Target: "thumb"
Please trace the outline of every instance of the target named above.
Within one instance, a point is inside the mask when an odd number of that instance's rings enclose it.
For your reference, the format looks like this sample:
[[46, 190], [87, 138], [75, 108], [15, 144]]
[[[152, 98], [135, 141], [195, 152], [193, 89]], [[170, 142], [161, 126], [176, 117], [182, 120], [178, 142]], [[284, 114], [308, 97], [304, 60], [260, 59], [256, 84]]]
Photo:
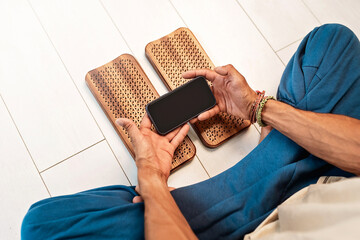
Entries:
[[137, 141], [136, 140], [140, 135], [140, 131], [136, 125], [132, 120], [125, 118], [120, 118], [116, 120], [116, 124], [123, 127], [128, 133], [132, 141], [133, 142]]

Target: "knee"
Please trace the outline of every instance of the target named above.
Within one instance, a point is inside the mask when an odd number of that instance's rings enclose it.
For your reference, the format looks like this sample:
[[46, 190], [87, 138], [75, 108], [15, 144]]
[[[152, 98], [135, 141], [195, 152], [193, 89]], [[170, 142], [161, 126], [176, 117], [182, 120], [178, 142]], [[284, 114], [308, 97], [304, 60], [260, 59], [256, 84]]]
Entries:
[[320, 29], [325, 29], [330, 32], [347, 31], [352, 31], [349, 28], [344, 25], [336, 23], [331, 23], [329, 24], [324, 24], [318, 27]]
[[323, 63], [324, 58], [326, 59], [327, 65], [331, 65], [335, 64], [340, 57], [345, 56], [350, 59], [356, 52], [360, 50], [360, 45], [358, 40], [355, 34], [347, 27], [343, 25], [339, 24], [326, 24], [316, 28], [310, 33], [306, 36], [302, 43], [302, 49], [306, 55], [303, 60], [303, 66], [307, 66], [318, 67]]
[[331, 23], [333, 24], [325, 24], [315, 29], [314, 28], [315, 36], [316, 34], [318, 38], [319, 36], [317, 35], [321, 35], [320, 38], [323, 36], [327, 38], [339, 38], [348, 42], [349, 41], [352, 39], [356, 38], [356, 36], [352, 30], [351, 30], [347, 27], [341, 24]]

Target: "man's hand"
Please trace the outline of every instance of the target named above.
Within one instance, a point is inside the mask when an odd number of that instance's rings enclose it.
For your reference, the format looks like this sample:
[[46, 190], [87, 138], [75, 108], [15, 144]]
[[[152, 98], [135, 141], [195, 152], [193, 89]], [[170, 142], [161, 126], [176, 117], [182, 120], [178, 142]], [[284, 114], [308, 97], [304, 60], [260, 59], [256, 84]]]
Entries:
[[[217, 105], [213, 108], [199, 115], [197, 119], [201, 121], [205, 120], [221, 112], [225, 112], [243, 119], [250, 119], [250, 115], [251, 107], [257, 96], [256, 92], [251, 89], [242, 75], [231, 65], [227, 65], [222, 67], [217, 67], [213, 70], [206, 69], [194, 70], [183, 73], [183, 78], [193, 78], [199, 76], [203, 76], [213, 84], [212, 89], [217, 102]], [[191, 121], [192, 123], [195, 121]]]
[[[131, 139], [135, 154], [135, 159], [138, 170], [138, 185], [135, 190], [142, 196], [146, 195], [149, 188], [155, 184], [167, 185], [167, 180], [169, 176], [171, 168], [171, 163], [173, 158], [174, 152], [179, 144], [183, 141], [189, 130], [189, 125], [186, 124], [180, 128], [179, 128], [164, 136], [158, 134], [150, 129], [152, 124], [148, 116], [145, 114], [140, 126], [140, 130], [132, 120], [124, 118], [117, 119], [116, 123], [125, 128]], [[139, 198], [135, 198], [133, 202], [139, 202]]]
[[167, 185], [167, 180], [169, 176], [174, 152], [177, 147], [184, 139], [189, 129], [189, 125], [186, 124], [180, 128], [170, 133], [165, 136], [161, 136], [151, 130], [151, 121], [146, 114], [142, 121], [139, 130], [134, 122], [128, 119], [118, 119], [116, 123], [125, 128], [130, 136], [135, 153], [135, 159], [138, 170], [138, 185], [135, 190], [142, 196], [134, 197], [133, 202], [135, 203], [143, 200], [145, 208], [144, 218], [145, 234], [145, 239], [197, 239], [194, 233], [187, 222], [170, 193], [170, 190]]

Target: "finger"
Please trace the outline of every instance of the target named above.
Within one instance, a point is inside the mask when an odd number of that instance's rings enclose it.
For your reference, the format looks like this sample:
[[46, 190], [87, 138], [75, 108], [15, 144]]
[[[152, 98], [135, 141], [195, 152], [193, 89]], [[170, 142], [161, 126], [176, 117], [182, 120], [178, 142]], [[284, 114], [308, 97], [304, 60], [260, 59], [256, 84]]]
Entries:
[[140, 132], [136, 125], [132, 120], [125, 118], [120, 118], [116, 120], [116, 124], [117, 124], [123, 127], [128, 132], [130, 137], [133, 142], [137, 141], [136, 140], [139, 136]]
[[140, 129], [142, 128], [146, 128], [150, 129], [152, 124], [150, 119], [147, 114], [146, 112], [142, 120], [140, 125]]
[[175, 150], [182, 141], [183, 141], [186, 136], [188, 132], [190, 127], [189, 126], [188, 124], [185, 124], [180, 130], [176, 136], [171, 140], [171, 144], [175, 147]]
[[193, 124], [196, 123], [198, 120], [198, 118], [194, 118], [189, 121], [192, 125]]
[[214, 70], [215, 70], [215, 72], [223, 76], [225, 76], [232, 73], [235, 70], [236, 71], [234, 67], [232, 66], [234, 65], [229, 64], [228, 65], [216, 67]]
[[203, 76], [208, 80], [212, 82], [219, 76], [215, 71], [208, 69], [196, 69], [198, 70], [193, 70], [186, 72], [185, 71], [182, 75], [182, 77], [187, 79], [192, 78], [199, 76]]
[[220, 109], [218, 105], [214, 105], [216, 106], [211, 109], [207, 111], [202, 113], [198, 116], [198, 120], [201, 121], [203, 121], [210, 118], [214, 116], [220, 112]]
[[177, 135], [181, 128], [182, 127], [180, 127], [176, 129], [166, 135], [165, 136], [165, 137], [169, 142]]
[[138, 203], [143, 202], [143, 200], [141, 196], [135, 196], [132, 200], [133, 203]]

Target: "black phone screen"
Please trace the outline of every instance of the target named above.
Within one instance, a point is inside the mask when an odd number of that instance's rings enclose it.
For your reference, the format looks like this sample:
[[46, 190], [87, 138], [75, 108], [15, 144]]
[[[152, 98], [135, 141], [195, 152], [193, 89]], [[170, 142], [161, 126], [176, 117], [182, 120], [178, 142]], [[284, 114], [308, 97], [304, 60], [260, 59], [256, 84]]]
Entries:
[[147, 112], [150, 118], [158, 132], [163, 135], [173, 130], [205, 111], [215, 106], [216, 102], [215, 98], [207, 82], [204, 77], [198, 77], [179, 87], [172, 91], [149, 103], [146, 107]]

